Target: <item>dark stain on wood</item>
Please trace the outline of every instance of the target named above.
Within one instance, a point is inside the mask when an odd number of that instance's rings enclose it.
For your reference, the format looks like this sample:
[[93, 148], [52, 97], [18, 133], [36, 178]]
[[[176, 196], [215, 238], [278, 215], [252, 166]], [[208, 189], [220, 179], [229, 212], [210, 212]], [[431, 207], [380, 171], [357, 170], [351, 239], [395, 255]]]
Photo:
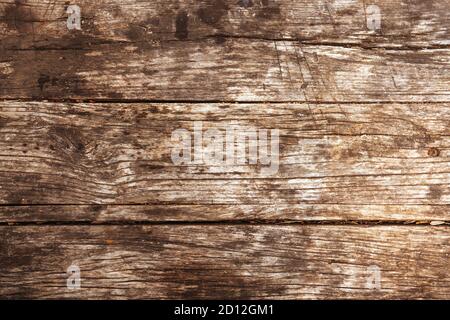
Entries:
[[8, 121], [7, 122], [7, 118], [0, 117], [0, 130], [6, 125]]
[[249, 8], [253, 6], [253, 1], [251, 0], [239, 0], [238, 3], [238, 5], [245, 8]]
[[175, 37], [180, 40], [187, 39], [189, 34], [188, 29], [188, 14], [184, 11], [180, 11], [182, 12], [179, 12], [176, 18], [176, 28]]
[[203, 2], [201, 7], [198, 9], [197, 14], [201, 21], [209, 25], [213, 26], [219, 23], [222, 18], [226, 14], [229, 9], [227, 2], [223, 0], [208, 0]]
[[33, 33], [33, 23], [37, 20], [32, 10], [32, 7], [27, 5], [27, 0], [15, 0], [13, 5], [6, 5], [3, 12], [3, 16], [0, 20], [2, 20], [6, 22], [7, 27], [20, 33]]
[[443, 191], [440, 185], [432, 185], [431, 184], [429, 193], [431, 198], [435, 200], [440, 200], [442, 195], [443, 195]]
[[270, 19], [274, 19], [280, 16], [281, 14], [281, 10], [279, 4], [272, 0], [260, 0], [261, 6], [258, 11], [256, 16], [261, 19], [265, 19], [269, 20]]
[[[51, 80], [50, 76], [42, 74], [41, 74], [37, 80], [39, 88], [41, 93], [43, 93], [44, 89], [44, 87], [46, 84], [51, 82]], [[54, 84], [57, 81], [53, 81]]]

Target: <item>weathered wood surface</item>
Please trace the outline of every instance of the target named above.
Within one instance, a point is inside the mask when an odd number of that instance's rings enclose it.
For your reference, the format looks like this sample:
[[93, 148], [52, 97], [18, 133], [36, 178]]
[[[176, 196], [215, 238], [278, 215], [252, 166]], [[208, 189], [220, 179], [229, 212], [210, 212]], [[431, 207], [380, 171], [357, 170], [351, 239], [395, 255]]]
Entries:
[[[47, 1], [33, 0], [5, 0], [0, 5], [0, 38], [3, 46], [13, 48], [49, 48], [84, 47], [89, 44], [123, 42], [132, 43], [158, 41], [197, 40], [209, 37], [232, 37], [259, 38], [279, 40], [298, 40], [316, 44], [323, 43], [354, 44], [369, 47], [375, 46], [394, 47], [437, 47], [449, 45], [449, 36], [448, 23], [450, 17], [448, 0], [410, 0], [406, 1], [382, 0], [365, 1], [345, 0], [324, 0], [320, 1], [300, 0], [211, 0], [201, 1], [187, 0], [183, 1], [175, 0], [142, 1], [130, 0], [78, 0], [70, 3], [64, 0]], [[69, 31], [66, 25], [68, 15], [66, 11], [69, 4], [80, 5], [82, 18], [81, 31]], [[377, 5], [381, 12], [381, 29], [376, 31], [368, 30], [367, 21], [370, 17], [369, 5]]]
[[218, 44], [213, 38], [198, 42], [175, 41], [166, 43], [105, 44], [65, 50], [2, 50], [0, 65], [0, 99], [86, 99], [186, 101], [295, 101], [363, 102], [367, 101], [448, 102], [450, 83], [450, 49], [400, 50], [349, 48], [339, 46], [305, 45], [294, 42], [277, 42], [266, 40], [231, 39]]
[[[8, 298], [109, 298], [165, 298], [194, 299], [203, 298], [252, 299], [275, 298], [284, 299], [309, 298], [359, 298], [450, 299], [449, 252], [450, 235], [448, 228], [397, 226], [247, 226], [200, 225], [196, 226], [84, 226], [0, 227], [0, 296]], [[68, 289], [66, 269], [74, 264], [80, 268], [81, 288], [77, 290]], [[373, 283], [374, 268], [379, 270], [380, 288]]]
[[82, 223], [103, 224], [130, 224], [152, 222], [164, 223], [177, 222], [197, 222], [238, 223], [250, 222], [255, 224], [269, 222], [284, 224], [296, 223], [311, 224], [362, 224], [366, 225], [388, 223], [396, 224], [435, 225], [450, 224], [449, 211], [449, 205], [421, 204], [408, 205], [384, 204], [344, 204], [340, 203], [326, 204], [316, 203], [274, 204], [249, 204], [226, 205], [198, 204], [182, 205], [170, 204], [158, 205], [152, 204], [116, 205], [95, 205], [0, 205], [0, 223], [12, 225], [17, 224], [34, 224], [59, 223], [78, 224]]
[[[0, 148], [4, 150], [0, 156], [0, 203], [4, 205], [70, 205], [63, 208], [53, 208], [45, 213], [34, 207], [1, 207], [0, 218], [6, 221], [66, 220], [73, 218], [80, 221], [133, 220], [189, 220], [266, 219], [321, 220], [325, 219], [402, 220], [449, 220], [450, 192], [449, 185], [450, 109], [448, 104], [263, 104], [90, 104], [2, 102], [0, 106], [1, 132]], [[248, 163], [241, 165], [211, 164], [203, 162], [198, 164], [174, 164], [171, 155], [178, 143], [172, 140], [172, 133], [181, 127], [192, 132], [194, 121], [202, 121], [203, 132], [214, 127], [224, 134], [227, 127], [232, 125], [238, 129], [279, 129], [279, 167], [269, 174], [262, 172], [266, 165]], [[111, 206], [87, 206], [91, 204], [118, 205], [134, 204], [138, 206], [115, 208]], [[235, 140], [235, 148], [248, 143]]]
[[[0, 231], [0, 298], [243, 298], [356, 298], [449, 299], [450, 147], [450, 0], [333, 0], [182, 0], [152, 1], [120, 0], [76, 1], [5, 0], [0, 2]], [[193, 130], [194, 121], [202, 121], [203, 131], [214, 127], [224, 134], [226, 127], [280, 130], [279, 167], [273, 175], [263, 174], [261, 163], [229, 166], [221, 164], [173, 164], [171, 134], [178, 129]], [[82, 31], [67, 30], [67, 5], [81, 6]], [[66, 269], [74, 263], [81, 268], [82, 289], [68, 290]], [[367, 27], [367, 6], [374, 4], [381, 8], [381, 29], [373, 32]], [[381, 270], [381, 289], [368, 288], [374, 268]], [[235, 141], [236, 149], [245, 144]]]

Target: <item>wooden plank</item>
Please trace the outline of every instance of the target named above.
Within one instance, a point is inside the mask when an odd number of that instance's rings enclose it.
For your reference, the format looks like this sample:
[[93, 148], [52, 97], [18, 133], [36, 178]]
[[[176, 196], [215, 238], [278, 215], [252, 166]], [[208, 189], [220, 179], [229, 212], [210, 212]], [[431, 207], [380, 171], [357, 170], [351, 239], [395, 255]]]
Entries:
[[[448, 28], [450, 2], [446, 0], [420, 0], [398, 1], [389, 0], [357, 1], [352, 0], [326, 1], [292, 0], [207, 0], [203, 1], [185, 0], [167, 0], [147, 1], [125, 0], [101, 0], [97, 1], [81, 0], [72, 3], [62, 0], [47, 2], [36, 0], [4, 0], [0, 5], [0, 39], [4, 47], [25, 48], [45, 48], [50, 47], [61, 48], [85, 46], [89, 43], [171, 41], [198, 40], [213, 36], [277, 39], [305, 41], [311, 43], [338, 43], [355, 44], [364, 46], [411, 47], [448, 46], [450, 34]], [[67, 26], [67, 9], [69, 4], [77, 4], [81, 10], [81, 31], [69, 30]], [[377, 5], [381, 13], [380, 30], [370, 30], [367, 21], [371, 19], [370, 6]]]
[[152, 49], [141, 51], [138, 46], [122, 45], [102, 45], [79, 50], [4, 51], [0, 81], [0, 98], [65, 99], [128, 99], [173, 100], [266, 101], [449, 101], [450, 69], [450, 49], [414, 51], [386, 51], [324, 46], [302, 46], [293, 42], [278, 44], [272, 41], [259, 40], [252, 42], [234, 39], [219, 46], [212, 40], [199, 43], [172, 42], [164, 46], [156, 45]]
[[[2, 102], [0, 106], [0, 148], [5, 151], [0, 154], [0, 203], [7, 206], [0, 209], [0, 220], [11, 222], [18, 221], [93, 221], [244, 220], [248, 219], [325, 220], [449, 220], [450, 192], [449, 185], [450, 109], [448, 104], [278, 104], [253, 105], [249, 104], [98, 104]], [[227, 150], [226, 129], [233, 126], [236, 130], [279, 130], [278, 157], [271, 158], [269, 163], [250, 164], [248, 152], [238, 155], [233, 163], [194, 162], [193, 154], [189, 163], [175, 163], [171, 154], [178, 151], [179, 143], [171, 137], [176, 130], [185, 129], [191, 137], [189, 152], [193, 147], [194, 122], [201, 123], [203, 136], [207, 129], [218, 129]], [[235, 150], [248, 147], [248, 141], [234, 139]]]
[[36, 223], [40, 224], [53, 223], [85, 223], [102, 224], [106, 223], [121, 224], [129, 224], [151, 222], [232, 222], [250, 222], [254, 223], [269, 222], [288, 224], [295, 222], [321, 224], [327, 223], [348, 224], [373, 224], [388, 223], [401, 224], [438, 225], [450, 223], [449, 210], [449, 205], [423, 204], [406, 205], [402, 204], [349, 204], [335, 203], [331, 204], [313, 203], [274, 204], [230, 204], [226, 205], [206, 204], [168, 204], [100, 205], [96, 204], [88, 205], [0, 205], [0, 222], [12, 225], [26, 223]]
[[199, 42], [176, 41], [163, 44], [108, 44], [65, 50], [5, 50], [1, 51], [0, 78], [0, 99], [78, 99], [87, 100], [91, 99], [165, 101], [238, 101], [365, 102], [395, 101], [406, 102], [448, 102], [450, 83], [450, 49], [417, 50], [419, 51], [351, 48], [336, 46], [306, 46], [293, 42], [277, 42], [264, 40], [232, 39], [218, 45], [215, 40], [209, 39]]
[[[450, 299], [449, 255], [450, 251], [448, 227], [370, 226], [254, 226], [198, 225], [194, 226], [80, 226], [0, 227], [0, 296], [4, 298], [37, 298], [128, 299], [133, 298], [170, 299], [259, 299], [266, 298], [289, 299], [341, 299], [346, 298], [371, 299]], [[74, 264], [80, 268], [81, 289], [68, 289], [66, 269]]]

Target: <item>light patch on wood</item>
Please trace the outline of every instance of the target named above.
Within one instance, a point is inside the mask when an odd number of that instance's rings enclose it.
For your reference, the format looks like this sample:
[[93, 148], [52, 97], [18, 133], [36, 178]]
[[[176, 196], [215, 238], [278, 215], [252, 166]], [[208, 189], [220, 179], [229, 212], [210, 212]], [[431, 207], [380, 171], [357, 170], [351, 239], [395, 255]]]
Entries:
[[0, 74], [7, 75], [13, 74], [14, 70], [10, 63], [4, 62], [6, 63], [0, 63]]

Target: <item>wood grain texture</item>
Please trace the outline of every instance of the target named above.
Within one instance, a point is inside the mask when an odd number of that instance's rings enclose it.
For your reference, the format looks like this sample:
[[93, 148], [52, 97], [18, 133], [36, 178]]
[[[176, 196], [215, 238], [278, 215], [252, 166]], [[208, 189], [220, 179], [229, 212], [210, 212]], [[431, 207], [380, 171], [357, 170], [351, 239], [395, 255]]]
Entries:
[[[240, 226], [202, 225], [195, 226], [106, 226], [0, 227], [0, 296], [10, 298], [91, 298], [115, 299], [119, 298], [186, 299], [256, 299], [271, 298], [286, 299], [339, 298], [450, 299], [449, 254], [450, 234], [447, 227], [355, 226]], [[73, 264], [79, 266], [81, 273], [81, 290], [71, 290], [66, 288], [66, 269]], [[380, 289], [370, 288], [367, 284], [373, 273], [373, 265], [380, 269]]]
[[367, 49], [320, 45], [304, 45], [294, 42], [280, 42], [264, 40], [230, 39], [218, 44], [213, 38], [197, 42], [176, 41], [165, 43], [101, 44], [66, 50], [2, 50], [0, 69], [0, 99], [83, 99], [184, 101], [235, 101], [364, 102], [390, 101], [407, 102], [448, 102], [450, 83], [450, 49], [404, 50]]
[[[167, 0], [147, 1], [125, 0], [101, 0], [97, 1], [81, 0], [72, 3], [62, 0], [48, 2], [36, 0], [4, 0], [0, 5], [0, 37], [3, 46], [11, 48], [63, 48], [85, 46], [91, 44], [120, 42], [135, 43], [141, 42], [199, 40], [209, 37], [226, 37], [259, 38], [281, 40], [297, 40], [317, 44], [324, 43], [353, 44], [368, 47], [380, 46], [389, 47], [436, 47], [449, 45], [449, 36], [448, 23], [450, 17], [448, 0], [412, 0], [404, 1], [382, 0], [365, 1], [345, 0], [324, 0], [320, 1], [298, 0], [208, 0], [201, 1], [187, 0]], [[69, 31], [66, 25], [68, 15], [66, 11], [68, 4], [76, 4], [81, 7], [82, 31]], [[369, 5], [377, 5], [381, 12], [381, 29], [376, 31], [369, 30], [367, 25]]]
[[[450, 0], [317, 0], [116, 0], [78, 1], [2, 0], [0, 8], [0, 298], [177, 299], [368, 299], [449, 299], [450, 149]], [[226, 128], [280, 130], [279, 167], [268, 175], [262, 163], [233, 165], [200, 163], [175, 164], [171, 157], [174, 130], [184, 129], [192, 133], [194, 124], [201, 122], [203, 131], [216, 128], [224, 135]], [[67, 268], [74, 263], [81, 268], [82, 289], [70, 291], [66, 286]], [[67, 5], [80, 5], [82, 30], [67, 30]], [[381, 30], [367, 30], [367, 5], [377, 5], [381, 11]], [[381, 273], [381, 289], [372, 289], [367, 285], [376, 267]], [[232, 142], [233, 147], [246, 151], [245, 141]]]
[[[0, 155], [0, 202], [11, 207], [1, 208], [0, 217], [5, 221], [67, 220], [74, 216], [79, 221], [148, 220], [210, 220], [269, 219], [318, 220], [329, 219], [396, 220], [448, 220], [450, 197], [449, 181], [450, 109], [448, 104], [261, 104], [92, 104], [4, 102], [0, 105], [1, 135], [0, 148], [5, 151]], [[172, 149], [178, 145], [172, 138], [172, 133], [181, 127], [192, 132], [194, 121], [202, 121], [203, 132], [214, 127], [224, 134], [226, 127], [232, 125], [241, 130], [249, 128], [279, 130], [279, 168], [272, 175], [262, 174], [262, 163], [241, 165], [209, 164], [174, 164], [171, 157]], [[15, 205], [53, 205], [69, 205], [55, 208], [43, 213], [37, 208]], [[88, 206], [93, 204], [104, 205], [135, 205], [129, 208], [106, 206]], [[236, 148], [249, 143], [235, 141]], [[87, 205], [77, 209], [74, 205]]]

